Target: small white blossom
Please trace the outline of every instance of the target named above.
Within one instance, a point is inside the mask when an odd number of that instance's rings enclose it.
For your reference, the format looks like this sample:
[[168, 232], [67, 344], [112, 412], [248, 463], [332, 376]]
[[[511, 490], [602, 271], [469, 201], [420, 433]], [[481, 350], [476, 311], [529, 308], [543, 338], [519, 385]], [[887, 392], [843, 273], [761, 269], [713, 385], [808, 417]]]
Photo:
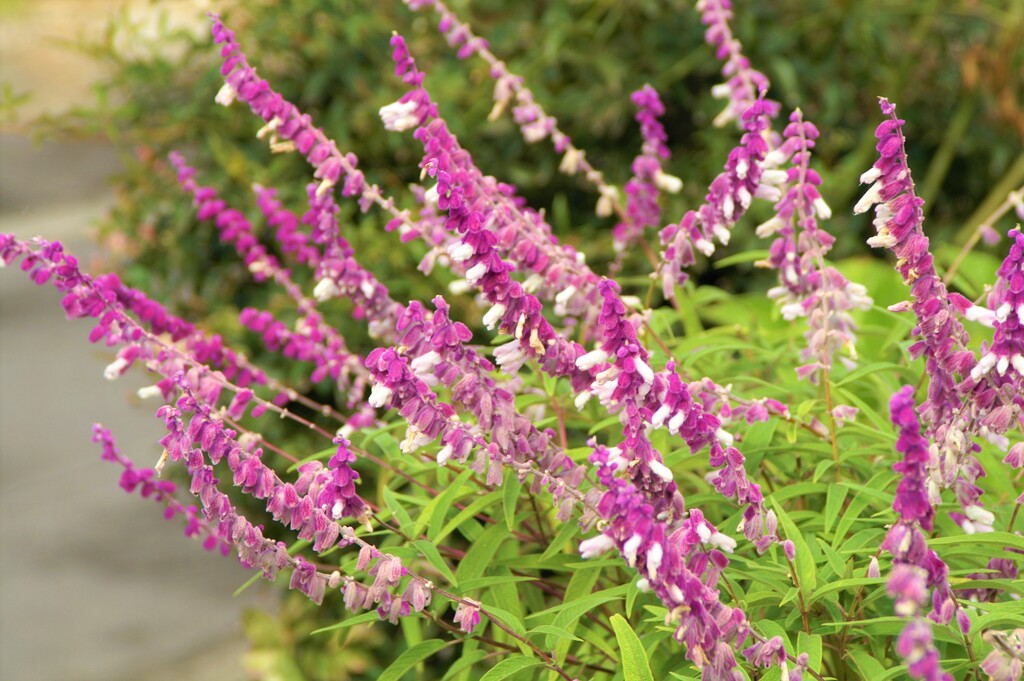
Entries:
[[448, 284], [448, 288], [449, 292], [455, 295], [459, 295], [467, 293], [472, 290], [472, 285], [466, 279], [457, 279]]
[[609, 217], [613, 212], [618, 199], [618, 194], [614, 188], [603, 184], [600, 189], [600, 195], [596, 209], [596, 214], [600, 217]]
[[379, 113], [386, 129], [394, 131], [402, 131], [410, 129], [417, 126], [419, 122], [419, 118], [415, 114], [419, 106], [413, 101], [406, 102], [395, 102], [380, 108]]
[[649, 579], [656, 579], [657, 571], [660, 567], [662, 563], [663, 553], [663, 549], [660, 543], [654, 543], [648, 551], [647, 554], [647, 572]]
[[584, 156], [584, 153], [574, 147], [570, 147], [565, 153], [560, 163], [559, 170], [563, 173], [569, 175], [573, 175], [577, 173], [581, 162]]
[[738, 543], [732, 538], [720, 532], [716, 532], [711, 535], [708, 541], [710, 545], [728, 553], [733, 553]]
[[636, 562], [637, 552], [643, 539], [639, 534], [634, 534], [627, 540], [623, 546], [622, 553], [623, 556], [630, 567], [635, 567]]
[[654, 413], [651, 418], [651, 423], [655, 428], [659, 428], [664, 424], [665, 420], [671, 414], [671, 407], [667, 404], [662, 404]]
[[966, 516], [977, 523], [979, 523], [990, 526], [994, 524], [995, 518], [993, 514], [987, 510], [977, 505], [971, 505], [964, 509]]
[[585, 559], [593, 558], [608, 551], [614, 547], [614, 541], [608, 536], [602, 534], [586, 540], [580, 543], [580, 550], [581, 556]]
[[578, 411], [582, 411], [582, 410], [593, 394], [588, 390], [584, 390], [575, 397], [574, 402], [575, 407]]
[[150, 399], [164, 396], [163, 395], [163, 391], [157, 385], [154, 385], [141, 388], [137, 391], [137, 396], [141, 399]]
[[670, 482], [674, 479], [671, 470], [661, 462], [654, 460], [652, 460], [649, 465], [651, 472], [666, 482]]
[[568, 313], [567, 306], [573, 297], [577, 292], [577, 287], [570, 285], [555, 295], [554, 313], [558, 315], [563, 316]]
[[596, 349], [581, 356], [576, 359], [575, 364], [577, 368], [583, 371], [587, 371], [597, 365], [606, 362], [608, 358], [607, 353], [601, 349]]
[[313, 294], [317, 301], [324, 302], [337, 296], [340, 292], [340, 290], [333, 279], [325, 277], [318, 282], [314, 289]]
[[123, 374], [130, 364], [130, 362], [124, 358], [118, 357], [117, 359], [106, 367], [104, 371], [104, 378], [111, 381], [115, 380]]
[[235, 100], [237, 96], [237, 92], [229, 83], [225, 83], [220, 89], [215, 97], [215, 102], [223, 106], [230, 106]]
[[388, 387], [382, 384], [375, 383], [371, 389], [371, 393], [368, 399], [368, 403], [375, 408], [379, 408], [383, 407], [393, 394], [393, 391]]
[[971, 378], [975, 381], [979, 381], [983, 376], [987, 375], [996, 364], [998, 357], [992, 353], [988, 353], [982, 357], [971, 371]]
[[480, 262], [467, 270], [465, 274], [466, 280], [471, 284], [475, 285], [487, 272], [487, 264]]
[[496, 303], [483, 315], [482, 322], [486, 329], [492, 330], [500, 321], [507, 309], [505, 305], [501, 303]]
[[859, 179], [860, 184], [865, 184], [874, 183], [881, 175], [881, 170], [876, 167], [872, 167], [862, 174]]
[[454, 262], [463, 262], [472, 257], [475, 251], [472, 245], [464, 242], [457, 242], [448, 246], [447, 251]]
[[824, 220], [828, 220], [832, 215], [831, 209], [822, 197], [818, 197], [813, 202], [813, 208], [819, 217]]
[[880, 203], [881, 199], [881, 195], [882, 183], [879, 181], [875, 181], [861, 199], [857, 203], [852, 211], [856, 214], [864, 213], [874, 205]]
[[653, 383], [654, 377], [654, 372], [648, 364], [638, 357], [639, 358], [634, 359], [634, 367], [645, 383], [649, 385]]
[[665, 192], [673, 194], [678, 193], [683, 188], [683, 181], [678, 177], [663, 172], [659, 169], [655, 174], [654, 178], [655, 184], [658, 188]]

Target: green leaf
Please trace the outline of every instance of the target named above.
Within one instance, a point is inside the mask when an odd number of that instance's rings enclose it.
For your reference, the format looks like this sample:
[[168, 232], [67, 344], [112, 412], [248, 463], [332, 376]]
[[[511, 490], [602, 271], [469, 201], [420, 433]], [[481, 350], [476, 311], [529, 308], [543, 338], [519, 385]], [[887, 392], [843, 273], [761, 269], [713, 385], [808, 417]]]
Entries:
[[393, 516], [398, 522], [400, 528], [409, 528], [412, 524], [412, 520], [404, 505], [400, 502], [393, 491], [385, 485], [382, 490], [382, 495], [386, 506]]
[[508, 610], [494, 606], [493, 604], [488, 604], [485, 610], [486, 614], [494, 616], [509, 628], [521, 636], [525, 635], [526, 629], [522, 619], [516, 614]]
[[499, 575], [497, 576], [489, 576], [460, 581], [458, 590], [460, 594], [466, 594], [476, 590], [490, 587], [498, 584], [536, 581], [536, 577], [527, 576]]
[[800, 583], [799, 587], [805, 598], [813, 591], [817, 584], [817, 574], [812, 552], [799, 529], [779, 503], [772, 498], [772, 505], [777, 515], [786, 539], [793, 541], [796, 549], [795, 563], [797, 576]]
[[966, 538], [962, 536], [935, 537], [928, 540], [929, 546], [933, 548], [938, 547], [955, 547], [965, 549], [973, 553], [979, 544], [990, 545], [1004, 550], [1013, 549], [1024, 551], [1024, 537], [1004, 531], [999, 532], [979, 533]]
[[431, 528], [429, 534], [434, 540], [441, 527], [448, 512], [453, 506], [465, 484], [474, 472], [467, 468], [452, 481], [442, 493], [434, 497], [423, 509], [413, 529], [413, 536], [420, 536], [427, 527]]
[[427, 540], [421, 539], [411, 543], [428, 561], [437, 570], [448, 580], [452, 587], [458, 588], [456, 576], [451, 570], [440, 554], [436, 546]]
[[430, 657], [447, 645], [445, 641], [438, 639], [431, 639], [415, 645], [405, 651], [388, 666], [378, 677], [378, 681], [399, 681], [405, 674], [420, 662]]
[[569, 522], [562, 525], [541, 556], [540, 561], [544, 562], [559, 554], [566, 543], [579, 532], [579, 526], [573, 522]]
[[849, 488], [833, 484], [828, 487], [826, 501], [824, 519], [824, 533], [828, 534], [836, 520], [848, 493]]
[[313, 635], [346, 628], [360, 624], [376, 622], [381, 620], [375, 609], [372, 611], [363, 613], [347, 618], [341, 622], [314, 630], [310, 633]]
[[519, 672], [534, 667], [539, 666], [543, 663], [535, 658], [523, 656], [514, 656], [503, 659], [499, 662], [482, 676], [478, 681], [500, 681], [508, 678]]
[[460, 582], [471, 580], [481, 577], [489, 566], [502, 542], [509, 538], [509, 534], [503, 525], [495, 524], [486, 529], [471, 546], [457, 567], [456, 574]]
[[433, 526], [428, 536], [434, 543], [439, 543], [453, 531], [495, 502], [501, 497], [502, 492], [498, 491], [494, 491], [477, 498], [463, 509], [438, 532], [434, 532]]
[[470, 668], [477, 662], [487, 656], [487, 652], [480, 650], [475, 650], [469, 647], [476, 642], [471, 639], [465, 642], [463, 646], [464, 650], [460, 658], [447, 669], [441, 681], [446, 681], [453, 678], [461, 672]]
[[859, 650], [848, 649], [847, 652], [863, 679], [877, 679], [884, 675], [885, 669], [870, 653]]
[[616, 614], [611, 617], [611, 621], [621, 653], [620, 661], [622, 663], [625, 681], [654, 681], [646, 651], [630, 625], [621, 615]]
[[813, 670], [817, 670], [821, 668], [822, 657], [823, 653], [822, 638], [821, 634], [808, 634], [802, 631], [798, 633], [798, 653], [808, 653], [809, 668]]
[[567, 630], [553, 625], [540, 625], [530, 630], [527, 634], [529, 636], [536, 634], [545, 634], [554, 638], [567, 639], [575, 641], [583, 641]]
[[759, 249], [744, 251], [714, 261], [713, 265], [715, 269], [722, 269], [733, 265], [764, 260], [768, 258], [770, 254], [769, 250]]
[[892, 373], [907, 371], [907, 367], [897, 364], [889, 362], [876, 362], [861, 366], [848, 374], [839, 381], [834, 383], [834, 386], [838, 388], [850, 383], [855, 383], [872, 374], [883, 371], [894, 372]]
[[828, 582], [814, 592], [807, 600], [807, 605], [809, 606], [827, 594], [853, 587], [867, 586], [872, 585], [884, 585], [885, 579], [880, 577], [876, 578], [861, 577], [857, 578], [840, 579]]
[[528, 620], [531, 616], [539, 616], [557, 611], [553, 625], [564, 628], [573, 625], [586, 613], [607, 602], [624, 598], [625, 590], [630, 586], [626, 584], [601, 591], [568, 603], [563, 603], [542, 612], [527, 616]]
[[522, 488], [522, 484], [517, 477], [514, 471], [508, 470], [503, 487], [503, 508], [506, 527], [510, 532], [514, 530], [515, 524], [515, 518], [519, 494]]

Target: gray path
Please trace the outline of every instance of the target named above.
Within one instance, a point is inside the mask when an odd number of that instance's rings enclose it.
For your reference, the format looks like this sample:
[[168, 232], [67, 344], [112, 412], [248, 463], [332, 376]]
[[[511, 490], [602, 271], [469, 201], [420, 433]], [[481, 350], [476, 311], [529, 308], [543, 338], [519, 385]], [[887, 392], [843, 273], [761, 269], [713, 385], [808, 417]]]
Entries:
[[[128, 495], [118, 488], [118, 467], [100, 460], [98, 448], [89, 441], [92, 422], [101, 421], [116, 432], [122, 451], [151, 466], [159, 454], [160, 423], [151, 416], [156, 406], [133, 398], [134, 390], [147, 382], [133, 374], [111, 383], [101, 375], [112, 354], [88, 343], [89, 322], [66, 322], [55, 290], [33, 286], [20, 271], [0, 270], [0, 677], [8, 681], [113, 681], [133, 679], [244, 680], [239, 657], [244, 651], [238, 617], [243, 607], [268, 606], [274, 600], [268, 588], [254, 588], [234, 600], [231, 594], [250, 574], [230, 559], [208, 554], [182, 534], [180, 523], [165, 521], [155, 503]], [[110, 154], [102, 149], [34, 149], [7, 137], [0, 141], [0, 231], [57, 237], [86, 260], [91, 248], [85, 235], [90, 222], [111, 200], [96, 171], [114, 164]]]

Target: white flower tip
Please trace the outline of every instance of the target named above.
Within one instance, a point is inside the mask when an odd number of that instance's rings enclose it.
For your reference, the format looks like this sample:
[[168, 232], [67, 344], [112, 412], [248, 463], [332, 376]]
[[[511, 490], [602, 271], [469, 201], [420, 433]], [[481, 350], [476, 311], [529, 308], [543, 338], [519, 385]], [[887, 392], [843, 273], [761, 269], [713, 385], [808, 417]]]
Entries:
[[983, 525], [990, 526], [994, 524], [995, 518], [993, 514], [987, 510], [977, 505], [972, 505], [965, 508], [965, 513], [971, 520]]
[[865, 212], [880, 201], [882, 187], [881, 182], [876, 181], [856, 204], [853, 210], [854, 214], [860, 214]]
[[674, 194], [679, 192], [683, 187], [683, 181], [679, 178], [673, 175], [668, 174], [658, 170], [655, 174], [654, 179], [656, 186], [664, 192]]
[[223, 106], [230, 106], [235, 100], [237, 96], [237, 93], [229, 83], [224, 83], [215, 97], [215, 102]]
[[130, 364], [130, 362], [123, 358], [119, 357], [105, 368], [104, 373], [105, 379], [111, 381], [115, 380], [121, 376]]
[[867, 184], [875, 182], [881, 175], [881, 171], [878, 167], [873, 167], [861, 174], [859, 180], [860, 184]]
[[717, 99], [724, 99], [729, 97], [732, 91], [732, 87], [727, 83], [720, 83], [713, 86], [710, 91], [712, 96]]
[[596, 349], [581, 356], [576, 359], [575, 364], [577, 368], [583, 371], [587, 371], [597, 365], [607, 361], [608, 357], [607, 353], [601, 349]]
[[600, 189], [600, 196], [598, 200], [595, 212], [600, 217], [607, 217], [611, 216], [618, 198], [617, 193], [614, 188], [605, 186]]
[[487, 272], [487, 264], [480, 262], [467, 270], [465, 274], [466, 279], [471, 285], [475, 285]]
[[738, 543], [731, 537], [720, 532], [715, 532], [710, 537], [708, 541], [710, 545], [727, 553], [733, 553]]
[[671, 407], [667, 404], [662, 404], [654, 413], [651, 418], [651, 425], [656, 428], [661, 427], [671, 412]]
[[694, 242], [695, 248], [705, 256], [709, 257], [715, 252], [715, 247], [712, 242], [704, 238], [700, 238]]
[[449, 292], [455, 295], [459, 295], [467, 293], [472, 289], [472, 285], [464, 279], [456, 279], [449, 284], [448, 287]]
[[582, 541], [579, 547], [582, 558], [587, 559], [595, 557], [606, 552], [614, 547], [614, 541], [608, 536], [602, 534], [595, 537]]
[[419, 122], [418, 117], [414, 115], [418, 107], [416, 103], [412, 101], [405, 102], [395, 102], [380, 108], [379, 113], [386, 129], [394, 131], [403, 131], [415, 127]]
[[371, 389], [371, 393], [368, 399], [368, 403], [375, 408], [379, 408], [383, 407], [393, 394], [393, 391], [388, 387], [382, 384], [375, 383]]
[[661, 462], [656, 460], [652, 460], [649, 465], [651, 472], [665, 482], [671, 482], [673, 479], [673, 475], [670, 469], [666, 465]]
[[436, 458], [437, 464], [443, 467], [453, 454], [453, 449], [450, 445], [446, 445], [437, 453]]
[[314, 289], [313, 294], [317, 301], [324, 302], [336, 296], [339, 292], [339, 291], [334, 281], [329, 278], [322, 278], [317, 284]]
[[813, 201], [813, 206], [815, 211], [820, 218], [827, 221], [833, 215], [830, 206], [825, 202], [823, 198], [819, 197]]
[[499, 303], [497, 303], [490, 308], [484, 315], [482, 319], [483, 326], [492, 331], [500, 321], [506, 311], [506, 305]]
[[651, 385], [654, 380], [654, 373], [650, 366], [638, 357], [634, 362], [634, 366], [637, 372], [646, 384]]
[[474, 253], [474, 249], [470, 244], [463, 242], [456, 242], [448, 246], [447, 251], [451, 258], [455, 262], [463, 262], [472, 257]]
[[647, 552], [647, 571], [648, 577], [652, 580], [656, 578], [657, 572], [662, 563], [663, 553], [663, 549], [660, 543], [654, 543]]
[[163, 395], [163, 391], [156, 385], [151, 385], [139, 389], [136, 394], [141, 399], [150, 399], [160, 397]]
[[630, 567], [635, 567], [637, 552], [643, 539], [639, 534], [634, 534], [624, 543], [622, 550], [622, 554], [627, 563]]

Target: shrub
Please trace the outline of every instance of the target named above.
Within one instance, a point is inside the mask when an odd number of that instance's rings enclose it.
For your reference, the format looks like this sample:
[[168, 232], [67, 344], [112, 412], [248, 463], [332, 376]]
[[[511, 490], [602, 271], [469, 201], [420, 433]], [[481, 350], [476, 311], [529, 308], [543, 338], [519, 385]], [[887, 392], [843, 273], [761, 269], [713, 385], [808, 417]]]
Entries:
[[[123, 468], [122, 487], [157, 501], [204, 543], [321, 604], [349, 611], [312, 633], [335, 636], [379, 618], [402, 624], [404, 647], [371, 664], [365, 675], [398, 680], [418, 666], [423, 678], [889, 678], [1020, 678], [1024, 641], [1018, 574], [1024, 539], [1015, 531], [1024, 444], [1019, 441], [1024, 303], [1024, 235], [1014, 228], [1003, 264], [966, 248], [940, 278], [923, 231], [924, 202], [912, 178], [903, 121], [882, 97], [873, 164], [860, 177], [869, 188], [852, 210], [874, 213], [872, 247], [892, 251], [896, 270], [873, 258], [828, 262], [835, 238], [821, 226], [832, 217], [813, 158], [821, 133], [798, 107], [785, 114], [733, 34], [728, 0], [700, 0], [698, 9], [726, 81], [712, 89], [727, 105], [715, 121], [736, 124], [743, 133], [697, 207], [663, 228], [662, 195], [683, 188], [669, 169], [664, 103], [650, 85], [632, 94], [642, 145], [620, 192], [479, 36], [437, 0], [406, 0], [411, 9], [434, 13], [457, 56], [482, 58], [495, 82], [494, 112], [508, 111], [527, 142], [551, 141], [564, 172], [594, 186], [597, 217], [614, 221], [611, 251], [592, 258], [613, 275], [634, 255], [651, 263], [645, 276], [601, 276], [511, 185], [481, 171], [439, 110], [402, 36], [391, 37], [392, 57], [405, 94], [378, 110], [386, 130], [408, 132], [421, 147], [420, 178], [402, 204], [359, 169], [359, 161], [256, 73], [232, 30], [212, 17], [224, 82], [215, 100], [245, 103], [264, 123], [257, 134], [274, 152], [303, 158], [313, 169], [300, 217], [295, 194], [253, 186], [263, 229], [218, 194], [178, 152], [169, 160], [197, 215], [240, 260], [273, 309], [243, 308], [238, 323], [281, 360], [269, 370], [110, 274], [92, 277], [57, 243], [0, 235], [2, 263], [19, 262], [36, 283], [58, 286], [67, 316], [97, 319], [91, 339], [119, 347], [107, 379], [141, 363], [158, 380], [139, 394], [162, 402], [163, 453], [154, 469], [138, 468], [101, 425], [94, 432], [105, 458]], [[380, 211], [385, 229], [445, 293], [404, 304], [342, 228], [338, 191], [365, 212]], [[700, 258], [725, 267], [752, 263], [778, 277], [772, 289], [725, 291], [689, 275]], [[769, 247], [718, 256], [756, 199], [772, 207], [755, 231]], [[341, 674], [344, 655], [326, 645], [306, 651], [304, 673], [317, 678]], [[183, 468], [197, 506], [186, 505], [160, 473], [168, 466]], [[1012, 208], [1022, 213], [1022, 190], [1011, 192], [982, 223], [979, 240]], [[967, 257], [973, 271], [947, 288]], [[302, 428], [304, 438], [283, 432], [282, 420]], [[363, 337], [351, 334], [352, 319], [366, 324]], [[996, 282], [986, 294], [977, 287], [987, 274]]]

